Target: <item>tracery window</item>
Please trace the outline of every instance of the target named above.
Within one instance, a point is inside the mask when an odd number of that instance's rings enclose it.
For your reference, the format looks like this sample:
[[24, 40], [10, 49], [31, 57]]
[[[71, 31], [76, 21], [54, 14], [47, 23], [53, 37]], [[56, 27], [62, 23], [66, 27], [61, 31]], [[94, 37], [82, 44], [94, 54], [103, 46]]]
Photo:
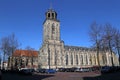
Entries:
[[76, 63], [78, 66], [78, 55], [76, 55]]
[[83, 55], [80, 56], [81, 62], [82, 66], [83, 64]]
[[57, 65], [57, 54], [55, 50], [55, 65]]
[[66, 65], [68, 65], [68, 55], [66, 55]]
[[48, 13], [48, 18], [50, 18], [50, 13]]
[[55, 26], [53, 22], [52, 27], [52, 34], [55, 34]]
[[86, 64], [88, 64], [87, 54], [86, 57]]
[[73, 65], [73, 57], [71, 53], [71, 65]]
[[52, 19], [54, 19], [54, 13], [52, 13]]

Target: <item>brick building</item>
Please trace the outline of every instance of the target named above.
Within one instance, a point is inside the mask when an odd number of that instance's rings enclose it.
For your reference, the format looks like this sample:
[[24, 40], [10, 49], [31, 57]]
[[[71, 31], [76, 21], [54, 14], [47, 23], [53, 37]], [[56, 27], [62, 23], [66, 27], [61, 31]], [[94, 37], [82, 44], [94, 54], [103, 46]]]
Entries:
[[15, 50], [11, 57], [9, 57], [8, 62], [8, 68], [11, 69], [15, 69], [28, 68], [36, 68], [34, 69], [38, 68], [38, 51], [28, 50]]

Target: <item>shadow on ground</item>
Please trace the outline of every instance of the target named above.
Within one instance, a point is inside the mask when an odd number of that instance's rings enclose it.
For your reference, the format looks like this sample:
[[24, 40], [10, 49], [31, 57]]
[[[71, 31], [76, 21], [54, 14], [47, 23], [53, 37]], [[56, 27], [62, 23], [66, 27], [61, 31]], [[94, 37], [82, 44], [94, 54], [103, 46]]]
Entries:
[[10, 73], [4, 73], [2, 76], [2, 80], [42, 80], [46, 78], [53, 77], [55, 76], [51, 74], [52, 75], [46, 75], [48, 74], [44, 75], [23, 75]]
[[112, 73], [106, 73], [99, 75], [101, 76], [91, 77], [84, 77], [83, 80], [120, 80], [120, 72], [114, 72]]

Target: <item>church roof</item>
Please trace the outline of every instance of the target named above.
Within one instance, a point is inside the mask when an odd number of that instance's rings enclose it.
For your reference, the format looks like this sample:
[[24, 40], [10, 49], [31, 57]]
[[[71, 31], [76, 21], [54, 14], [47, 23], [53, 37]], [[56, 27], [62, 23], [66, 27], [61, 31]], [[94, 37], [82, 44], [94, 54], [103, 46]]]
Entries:
[[66, 50], [70, 50], [68, 49], [73, 50], [94, 50], [96, 49], [84, 47], [74, 46], [65, 45], [64, 47]]
[[15, 50], [13, 54], [11, 55], [14, 56], [18, 57], [20, 56], [33, 57], [31, 56], [36, 57], [38, 56], [38, 51], [30, 50]]

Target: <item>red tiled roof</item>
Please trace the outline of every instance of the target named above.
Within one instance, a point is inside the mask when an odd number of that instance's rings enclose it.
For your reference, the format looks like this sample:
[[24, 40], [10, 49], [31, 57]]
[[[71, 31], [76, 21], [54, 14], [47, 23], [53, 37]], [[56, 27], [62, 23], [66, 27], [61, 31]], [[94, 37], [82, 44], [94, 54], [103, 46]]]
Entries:
[[15, 50], [13, 54], [11, 55], [14, 56], [22, 56], [31, 57], [32, 56], [37, 57], [38, 55], [38, 51], [30, 50]]

